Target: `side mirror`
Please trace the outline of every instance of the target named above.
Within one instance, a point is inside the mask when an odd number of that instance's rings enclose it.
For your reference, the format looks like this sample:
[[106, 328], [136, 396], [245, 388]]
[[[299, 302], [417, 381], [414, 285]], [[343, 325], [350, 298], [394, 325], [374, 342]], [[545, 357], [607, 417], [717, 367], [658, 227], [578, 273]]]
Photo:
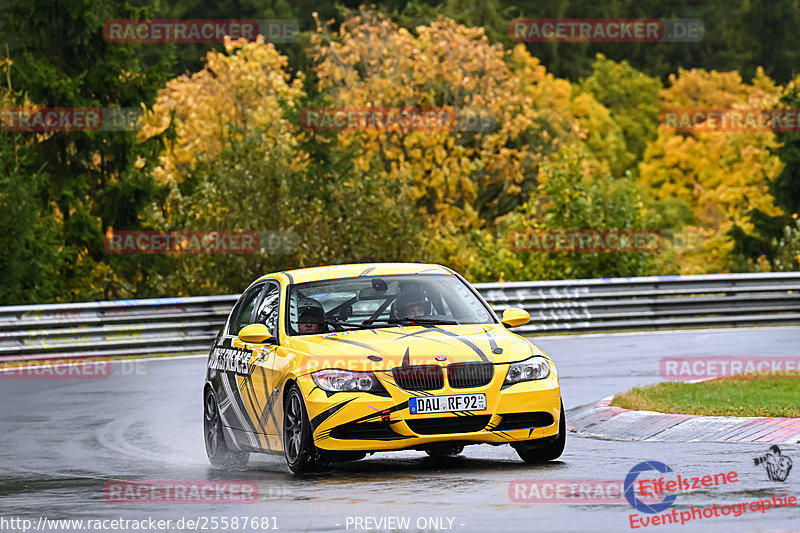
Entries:
[[520, 326], [526, 324], [530, 321], [530, 314], [522, 308], [507, 308], [503, 313], [501, 322], [505, 327], [510, 328]]
[[262, 324], [250, 324], [239, 331], [238, 338], [245, 343], [258, 344], [262, 344], [270, 341], [270, 339], [274, 339], [266, 326]]

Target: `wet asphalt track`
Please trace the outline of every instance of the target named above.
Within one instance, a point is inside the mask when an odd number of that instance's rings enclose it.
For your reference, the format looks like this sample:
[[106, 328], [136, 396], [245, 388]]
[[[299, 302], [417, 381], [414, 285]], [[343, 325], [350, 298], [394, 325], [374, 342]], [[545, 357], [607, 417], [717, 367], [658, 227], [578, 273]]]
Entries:
[[[752, 457], [766, 452], [766, 446], [749, 444], [647, 443], [604, 441], [569, 435], [562, 460], [546, 465], [524, 465], [510, 447], [472, 446], [461, 457], [435, 462], [420, 452], [385, 453], [339, 467], [331, 473], [303, 479], [292, 477], [284, 467], [282, 457], [252, 456], [249, 470], [230, 474], [214, 472], [207, 463], [202, 440], [201, 388], [205, 363], [202, 357], [115, 364], [113, 375], [104, 379], [0, 379], [0, 525], [2, 518], [84, 518], [172, 519], [223, 516], [276, 517], [279, 531], [346, 531], [348, 517], [410, 516], [413, 531], [418, 531], [416, 519], [441, 516], [446, 527], [452, 518], [452, 532], [507, 531], [631, 531], [627, 517], [634, 511], [628, 504], [514, 503], [509, 497], [509, 482], [521, 479], [623, 479], [633, 465], [644, 460], [662, 461], [686, 477], [737, 470], [739, 483], [680, 495], [673, 507], [679, 511], [695, 506], [731, 504], [776, 494], [800, 495], [800, 445], [782, 447], [796, 464], [785, 483], [769, 481], [763, 468], [753, 466]], [[800, 328], [758, 328], [747, 329], [538, 338], [534, 341], [553, 357], [558, 365], [565, 405], [569, 409], [630, 388], [659, 381], [658, 361], [663, 356], [746, 355], [800, 356]], [[108, 480], [253, 480], [259, 484], [260, 502], [253, 504], [118, 505], [105, 502], [102, 489]], [[710, 519], [684, 525], [649, 527], [645, 531], [800, 531], [800, 507]], [[1, 531], [15, 531], [7, 525]]]

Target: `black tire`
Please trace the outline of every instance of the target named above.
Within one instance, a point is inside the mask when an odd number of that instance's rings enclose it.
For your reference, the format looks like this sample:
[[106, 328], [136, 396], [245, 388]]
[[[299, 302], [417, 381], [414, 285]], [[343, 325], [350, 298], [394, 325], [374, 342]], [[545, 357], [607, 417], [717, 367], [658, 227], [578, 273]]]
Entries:
[[566, 439], [566, 418], [562, 400], [560, 413], [559, 430], [555, 439], [545, 444], [534, 442], [529, 444], [521, 443], [514, 446], [520, 458], [527, 463], [539, 463], [551, 461], [560, 457], [564, 451]]
[[221, 470], [243, 470], [247, 465], [249, 458], [249, 452], [235, 451], [228, 448], [223, 434], [222, 423], [215, 394], [209, 387], [204, 394], [204, 437], [206, 452], [212, 467]]
[[300, 474], [330, 470], [331, 462], [325, 459], [313, 443], [312, 433], [308, 416], [300, 390], [296, 385], [292, 385], [287, 394], [284, 407], [284, 427], [283, 433], [284, 453], [287, 465], [293, 474]]
[[428, 455], [433, 458], [453, 457], [457, 456], [462, 453], [464, 449], [464, 445], [439, 445], [433, 448], [425, 450]]

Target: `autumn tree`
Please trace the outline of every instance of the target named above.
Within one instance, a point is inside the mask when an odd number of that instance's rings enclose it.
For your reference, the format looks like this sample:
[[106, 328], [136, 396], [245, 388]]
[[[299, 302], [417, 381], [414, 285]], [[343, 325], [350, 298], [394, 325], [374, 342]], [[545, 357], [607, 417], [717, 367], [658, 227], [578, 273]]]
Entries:
[[161, 230], [247, 230], [261, 233], [276, 232], [288, 236], [289, 242], [279, 253], [210, 256], [199, 255], [162, 258], [143, 289], [158, 294], [214, 294], [237, 291], [264, 272], [339, 262], [413, 260], [420, 247], [413, 246], [417, 224], [396, 185], [355, 167], [356, 152], [330, 152], [320, 136], [311, 142], [299, 126], [299, 110], [309, 105], [301, 74], [293, 77], [287, 70], [287, 58], [279, 53], [272, 44], [227, 41], [225, 53], [208, 52], [204, 70], [171, 80], [159, 95], [140, 132], [143, 140], [159, 134], [167, 137], [154, 175], [164, 188], [164, 196], [142, 214], [146, 227]]
[[[772, 131], [700, 131], [684, 132], [661, 129], [656, 140], [649, 145], [639, 166], [639, 182], [648, 189], [657, 202], [651, 208], [664, 219], [664, 228], [678, 231], [679, 240], [685, 244], [677, 253], [683, 274], [728, 271], [732, 266], [732, 252], [734, 244], [729, 232], [734, 225], [752, 232], [751, 211], [757, 208], [772, 216], [780, 212], [773, 204], [767, 183], [780, 173], [783, 164], [773, 150], [778, 147]], [[760, 70], [749, 85], [735, 72], [722, 73], [699, 70], [681, 70], [677, 76], [670, 76], [670, 86], [661, 91], [660, 100], [664, 109], [762, 109], [774, 107], [781, 89]], [[691, 211], [691, 220], [680, 220], [680, 212]]]
[[595, 99], [609, 110], [611, 118], [621, 131], [624, 140], [626, 153], [621, 156], [621, 170], [634, 170], [641, 159], [648, 144], [657, 138], [659, 114], [659, 91], [662, 87], [659, 81], [635, 69], [626, 61], [616, 62], [598, 53], [594, 64], [592, 75], [580, 82], [580, 91], [593, 95]]
[[[145, 116], [140, 141], [171, 131], [171, 135], [165, 135], [159, 161], [151, 172], [163, 189], [161, 200], [150, 203], [142, 216], [145, 228], [162, 230], [243, 230], [280, 232], [289, 228], [292, 213], [287, 178], [302, 171], [306, 164], [294, 126], [284, 115], [303, 97], [302, 76], [293, 78], [286, 70], [287, 60], [270, 44], [226, 40], [224, 53], [212, 51], [207, 54], [205, 68], [191, 75], [183, 75], [169, 81]], [[172, 257], [148, 285], [158, 292], [209, 294], [225, 291], [231, 283], [240, 285], [259, 268], [269, 270], [266, 257], [184, 255]]]
[[480, 28], [467, 28], [443, 17], [412, 32], [398, 26], [385, 17], [365, 9], [342, 24], [339, 33], [329, 33], [321, 24], [311, 54], [316, 63], [317, 89], [331, 108], [446, 108], [491, 117], [497, 126], [483, 131], [465, 131], [454, 128], [429, 129], [369, 128], [337, 132], [335, 150], [356, 150], [356, 166], [404, 184], [426, 223], [425, 247], [436, 251], [441, 260], [459, 269], [481, 259], [468, 242], [482, 233], [504, 231], [503, 217], [525, 203], [538, 204], [542, 164], [559, 165], [565, 150], [583, 152], [582, 164], [597, 171], [597, 176], [620, 175], [630, 163], [622, 130], [612, 121], [611, 112], [589, 94], [578, 92], [568, 81], [555, 78], [521, 46], [507, 52], [498, 45], [491, 45]]
[[[5, 160], [4, 178], [16, 195], [24, 191], [33, 198], [26, 201], [28, 215], [18, 220], [39, 221], [38, 230], [56, 231], [55, 241], [33, 264], [48, 262], [51, 279], [29, 294], [19, 293], [14, 301], [79, 301], [103, 298], [103, 285], [113, 269], [108, 265], [115, 260], [103, 251], [103, 236], [106, 227], [135, 223], [139, 211], [153, 190], [150, 177], [129, 174], [134, 159], [135, 135], [128, 131], [29, 131], [0, 134], [4, 136], [3, 157], [11, 157], [4, 149], [10, 143], [23, 148], [12, 162]], [[8, 37], [8, 57], [13, 63], [10, 73], [13, 107], [100, 108], [136, 108], [150, 101], [165, 78], [164, 73], [172, 59], [166, 46], [155, 63], [146, 64], [139, 55], [140, 45], [109, 43], [103, 39], [103, 24], [107, 19], [144, 17], [150, 10], [118, 5], [108, 0], [65, 0], [59, 3], [12, 0], [3, 5], [0, 20], [0, 35]], [[16, 233], [0, 235], [0, 239], [10, 239], [3, 247], [19, 246]], [[25, 184], [14, 185], [18, 179], [31, 179]]]
[[[773, 196], [775, 206], [782, 211], [778, 214], [766, 213], [758, 208], [754, 208], [750, 215], [754, 231], [748, 232], [736, 224], [729, 233], [735, 242], [734, 249], [734, 260], [741, 269], [755, 268], [781, 270], [800, 270], [800, 260], [795, 260], [797, 245], [797, 229], [796, 220], [800, 211], [800, 134], [796, 131], [781, 131], [774, 134], [779, 145], [775, 152], [780, 158], [783, 165], [781, 172], [770, 181], [765, 175], [765, 182]], [[791, 110], [800, 108], [800, 92], [798, 85], [800, 78], [796, 78], [784, 90], [777, 108]]]
[[[340, 148], [360, 147], [355, 164], [366, 171], [374, 161], [380, 161], [387, 178], [401, 180], [409, 186], [413, 201], [426, 208], [435, 225], [446, 231], [480, 226], [481, 222], [476, 202], [479, 196], [488, 204], [498, 199], [503, 193], [519, 194], [528, 151], [505, 145], [507, 138], [518, 139], [530, 121], [517, 117], [524, 113], [524, 97], [518, 92], [519, 81], [512, 76], [504, 62], [502, 48], [489, 45], [480, 28], [465, 28], [443, 17], [429, 26], [418, 27], [418, 37], [383, 17], [363, 9], [361, 14], [343, 23], [338, 38], [329, 40], [319, 31], [312, 56], [317, 63], [318, 90], [325, 93], [330, 107], [415, 108], [450, 108], [456, 111], [473, 110], [493, 119], [498, 124], [495, 132], [450, 131], [447, 127], [430, 129], [373, 129], [340, 132], [337, 141]], [[494, 192], [489, 198], [484, 195], [489, 188]]]

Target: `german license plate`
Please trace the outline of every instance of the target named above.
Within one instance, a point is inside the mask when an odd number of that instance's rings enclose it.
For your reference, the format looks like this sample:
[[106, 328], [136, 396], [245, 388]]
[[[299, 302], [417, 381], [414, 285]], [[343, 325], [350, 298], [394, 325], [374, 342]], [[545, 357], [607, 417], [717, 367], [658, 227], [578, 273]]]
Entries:
[[409, 406], [410, 414], [421, 414], [451, 412], [464, 411], [479, 411], [486, 410], [486, 397], [484, 393], [475, 394], [448, 395], [424, 397], [413, 397], [409, 398]]

